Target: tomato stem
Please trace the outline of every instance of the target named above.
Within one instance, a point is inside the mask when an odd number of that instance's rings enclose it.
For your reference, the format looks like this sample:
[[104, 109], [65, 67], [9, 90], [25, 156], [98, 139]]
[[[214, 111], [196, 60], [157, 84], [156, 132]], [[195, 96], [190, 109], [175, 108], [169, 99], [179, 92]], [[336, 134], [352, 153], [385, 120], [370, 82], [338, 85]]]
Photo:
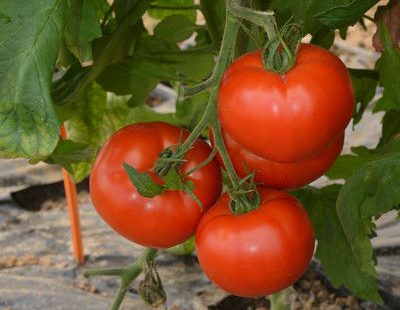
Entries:
[[[249, 190], [248, 184], [244, 184], [239, 178], [236, 173], [225, 147], [218, 118], [217, 101], [219, 84], [222, 77], [231, 61], [240, 24], [238, 19], [232, 13], [240, 4], [241, 0], [227, 0], [225, 26], [221, 44], [219, 56], [214, 71], [210, 80], [213, 82], [210, 88], [210, 94], [207, 106], [202, 118], [185, 141], [177, 147], [175, 151], [170, 154], [170, 161], [157, 163], [155, 172], [165, 174], [170, 169], [177, 168], [181, 164], [180, 160], [205, 130], [210, 126], [214, 135], [215, 145], [224, 163], [230, 182], [228, 187], [232, 203], [232, 212], [239, 214], [243, 214], [257, 208], [259, 203], [258, 195], [254, 184], [253, 189]], [[199, 85], [197, 89], [203, 88], [204, 84], [209, 85], [207, 81]], [[268, 17], [271, 13], [266, 14]]]
[[111, 307], [111, 310], [118, 310], [129, 288], [132, 283], [142, 272], [146, 262], [154, 260], [157, 253], [156, 249], [147, 248], [141, 255], [138, 259], [131, 264], [124, 268], [118, 269], [93, 269], [84, 271], [83, 273], [85, 277], [96, 276], [119, 276], [121, 280], [119, 288], [116, 296]]

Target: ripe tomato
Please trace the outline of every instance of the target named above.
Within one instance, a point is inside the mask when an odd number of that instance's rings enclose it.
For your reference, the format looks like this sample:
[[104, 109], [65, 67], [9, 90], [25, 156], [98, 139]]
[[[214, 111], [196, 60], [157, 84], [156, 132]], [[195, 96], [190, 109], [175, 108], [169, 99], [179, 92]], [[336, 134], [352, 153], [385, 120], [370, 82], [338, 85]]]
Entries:
[[221, 288], [232, 294], [245, 297], [255, 297], [268, 295], [283, 289], [298, 279], [306, 269], [312, 257], [314, 248], [314, 233], [312, 224], [306, 212], [298, 201], [292, 196], [284, 192], [260, 188], [261, 203], [257, 209], [242, 215], [234, 215], [229, 208], [229, 198], [227, 194], [223, 195], [209, 211], [202, 218], [196, 232], [196, 246], [199, 261], [206, 275]]
[[[177, 144], [182, 130], [184, 140], [188, 136], [188, 132], [181, 128], [158, 122], [152, 123], [140, 123], [127, 126], [114, 133], [103, 147], [98, 155], [92, 170], [90, 180], [90, 191], [93, 204], [100, 216], [117, 232], [133, 242], [152, 248], [168, 248], [181, 243], [190, 238], [194, 233], [202, 213], [200, 206], [185, 192], [178, 190], [169, 190], [160, 195], [153, 198], [147, 198], [140, 195], [129, 179], [122, 165], [125, 161], [140, 172], [147, 171], [156, 181], [161, 182], [151, 171], [160, 153], [166, 148]], [[192, 181], [195, 187], [193, 191], [195, 195], [202, 203], [204, 210], [210, 207], [220, 195], [221, 187], [221, 174], [217, 163], [214, 159], [212, 162], [190, 174], [186, 179]], [[181, 173], [187, 172], [207, 159], [211, 152], [209, 145], [198, 139], [185, 157], [185, 161], [180, 168]]]
[[256, 155], [277, 162], [289, 162], [298, 161], [320, 152], [340, 137], [351, 118], [354, 106], [354, 99], [351, 81], [347, 70], [340, 59], [325, 49], [309, 44], [304, 44], [300, 47], [294, 67], [282, 76], [264, 69], [260, 51], [251, 52], [241, 57], [233, 63], [225, 73], [220, 85], [218, 99], [218, 110], [221, 126], [225, 132], [241, 145]]
[[[319, 153], [313, 155], [307, 158], [293, 162], [283, 163], [277, 162], [258, 156], [238, 143], [229, 135], [223, 132], [223, 136], [226, 148], [234, 167], [239, 176], [243, 178], [250, 172], [255, 171], [255, 180], [258, 184], [277, 189], [291, 189], [301, 187], [310, 183], [324, 174], [332, 165], [342, 150], [344, 139], [344, 134], [340, 135], [334, 142]], [[221, 158], [217, 155], [218, 160], [222, 163]]]

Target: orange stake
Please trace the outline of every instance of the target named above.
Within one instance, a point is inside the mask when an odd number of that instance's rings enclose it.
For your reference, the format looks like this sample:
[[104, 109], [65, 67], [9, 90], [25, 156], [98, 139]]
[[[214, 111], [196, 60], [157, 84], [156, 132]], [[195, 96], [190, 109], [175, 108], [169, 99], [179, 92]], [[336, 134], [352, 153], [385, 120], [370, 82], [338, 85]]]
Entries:
[[[73, 246], [73, 252], [75, 259], [78, 263], [84, 263], [84, 257], [82, 239], [79, 213], [77, 197], [77, 193], [76, 186], [68, 172], [64, 169], [62, 169], [63, 176], [64, 186], [66, 197], [69, 213], [71, 233], [72, 242]], [[67, 133], [63, 125], [60, 131], [62, 139], [66, 139]]]

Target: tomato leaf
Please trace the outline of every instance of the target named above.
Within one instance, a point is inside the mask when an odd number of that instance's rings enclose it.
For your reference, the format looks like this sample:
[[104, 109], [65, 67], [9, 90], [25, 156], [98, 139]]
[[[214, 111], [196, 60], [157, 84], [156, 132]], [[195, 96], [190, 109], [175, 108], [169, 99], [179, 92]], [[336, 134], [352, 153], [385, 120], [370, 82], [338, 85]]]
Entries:
[[381, 111], [400, 110], [400, 74], [399, 76], [400, 68], [400, 52], [393, 42], [385, 25], [382, 23], [380, 26], [380, 34], [384, 47], [384, 51], [376, 66], [378, 67], [380, 78], [380, 85], [384, 87], [383, 97], [379, 99], [373, 111]]
[[333, 166], [326, 174], [329, 178], [334, 179], [344, 179], [346, 180], [353, 176], [356, 172], [366, 164], [372, 161], [380, 159], [383, 156], [395, 153], [400, 150], [400, 138], [398, 139], [395, 138], [389, 141], [388, 143], [380, 145], [377, 149], [373, 150], [367, 148], [363, 146], [353, 147], [351, 149], [353, 155], [346, 154], [339, 157], [336, 161]]
[[124, 162], [123, 165], [124, 170], [126, 171], [131, 181], [141, 195], [148, 198], [152, 198], [158, 196], [164, 192], [164, 188], [162, 185], [155, 183], [147, 172], [138, 172], [135, 168]]
[[331, 179], [347, 179], [351, 177], [354, 173], [356, 171], [365, 164], [375, 159], [379, 158], [379, 154], [374, 153], [373, 151], [363, 146], [358, 147], [352, 147], [352, 151], [354, 155], [345, 154], [338, 157], [334, 164], [331, 168], [325, 175]]
[[65, 37], [67, 45], [71, 51], [78, 59], [82, 63], [90, 64], [93, 59], [91, 42], [102, 35], [99, 22], [99, 18], [95, 9], [94, 0], [70, 0], [70, 13], [68, 17], [65, 32]]
[[[316, 253], [316, 257], [320, 260], [324, 270], [328, 275], [332, 283], [336, 287], [343, 285], [358, 297], [379, 302], [382, 300], [378, 292], [374, 266], [370, 264], [367, 271], [362, 271], [347, 239], [336, 212], [335, 206], [336, 198], [340, 189], [340, 185], [333, 185], [320, 189], [309, 187], [293, 192], [302, 202], [307, 210], [312, 220], [318, 242]], [[362, 248], [358, 250], [364, 251]]]
[[35, 160], [47, 157], [56, 146], [59, 138], [59, 121], [55, 113], [50, 93], [50, 86], [53, 69], [56, 61], [64, 30], [65, 20], [68, 9], [66, 1], [58, 0], [45, 0], [41, 1], [29, 0], [16, 0], [14, 1], [1, 1], [0, 6], [0, 12], [3, 22], [0, 28], [1, 43], [0, 48], [1, 59], [0, 70], [0, 153], [1, 157], [28, 157]]
[[364, 112], [370, 102], [373, 98], [375, 94], [377, 85], [379, 80], [379, 75], [377, 71], [360, 69], [349, 69], [350, 74], [352, 79], [352, 83], [355, 94], [355, 109], [353, 115], [353, 126], [357, 124], [361, 119]]
[[169, 7], [173, 8], [176, 7], [189, 6], [194, 5], [194, 0], [158, 0], [151, 3], [155, 6], [159, 6], [163, 8], [157, 8], [148, 10], [150, 16], [157, 19], [162, 19], [175, 14], [178, 12], [182, 14], [192, 22], [195, 22], [196, 18], [196, 10], [182, 10], [168, 9]]
[[195, 127], [202, 117], [207, 105], [209, 96], [209, 92], [203, 92], [192, 96], [184, 98], [182, 96], [178, 96], [176, 104], [176, 116], [181, 122], [183, 124], [190, 130], [191, 130]]
[[[129, 108], [127, 104], [128, 97], [121, 97], [106, 93], [98, 84], [92, 82], [77, 99], [76, 101], [68, 105], [71, 111], [72, 115], [66, 123], [70, 139], [76, 142], [91, 145], [95, 153], [100, 148], [112, 133], [126, 125], [138, 122], [161, 121], [177, 125], [180, 121], [172, 114], [162, 114], [155, 111], [147, 105], [143, 105], [133, 108]], [[73, 174], [74, 180], [81, 180], [88, 175], [90, 171], [91, 163], [78, 163], [72, 165]]]
[[335, 32], [332, 30], [326, 27], [322, 27], [319, 31], [314, 34], [310, 43], [318, 45], [327, 49], [331, 47], [334, 41], [335, 36]]
[[72, 165], [74, 163], [92, 162], [95, 152], [92, 146], [74, 142], [70, 140], [64, 140], [60, 139], [57, 146], [53, 152], [46, 161], [48, 163], [58, 164], [66, 169], [69, 173], [73, 174], [74, 172]]
[[382, 120], [382, 135], [379, 144], [379, 146], [385, 145], [387, 143], [394, 137], [400, 133], [400, 111], [388, 111], [385, 115]]
[[[318, 0], [271, 0], [271, 7], [276, 13], [277, 20], [281, 26], [290, 18], [293, 17], [293, 21], [301, 22], [306, 33], [319, 36], [319, 38], [324, 38], [324, 32], [327, 36], [326, 28], [331, 29], [345, 28], [355, 24], [369, 8], [373, 6], [379, 0], [326, 0], [322, 1]], [[329, 37], [327, 37], [325, 43], [329, 42]]]
[[361, 16], [380, 0], [353, 0], [351, 1], [335, 1], [331, 4], [330, 2], [324, 9], [324, 5], [322, 5], [322, 9], [313, 16], [323, 24], [327, 25], [329, 28], [333, 29], [340, 28], [353, 25], [359, 20]]
[[366, 164], [351, 177], [342, 188], [339, 194], [337, 202], [337, 211], [345, 232], [347, 238], [356, 257], [361, 270], [375, 276], [373, 269], [373, 252], [371, 243], [369, 237], [374, 236], [374, 225], [371, 220], [373, 216], [378, 216], [394, 208], [400, 204], [400, 145], [399, 141], [395, 141], [385, 151], [383, 156]]
[[191, 36], [194, 31], [197, 27], [196, 25], [183, 15], [178, 14], [176, 15], [172, 15], [165, 18], [155, 27], [154, 32], [154, 36], [156, 40], [168, 42], [175, 43], [183, 41]]

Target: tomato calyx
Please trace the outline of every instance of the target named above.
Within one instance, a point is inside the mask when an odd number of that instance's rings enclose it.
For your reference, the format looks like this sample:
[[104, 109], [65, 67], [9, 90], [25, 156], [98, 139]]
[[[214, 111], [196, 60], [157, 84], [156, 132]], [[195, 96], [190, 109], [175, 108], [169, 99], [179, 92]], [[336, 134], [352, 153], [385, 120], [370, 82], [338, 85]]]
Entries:
[[[123, 163], [123, 167], [127, 173], [129, 178], [136, 188], [140, 195], [148, 198], [152, 198], [158, 196], [162, 194], [168, 190], [181, 190], [186, 193], [198, 204], [201, 209], [203, 209], [203, 206], [201, 202], [195, 195], [193, 191], [195, 186], [193, 182], [189, 180], [184, 179], [185, 175], [180, 174], [177, 168], [170, 169], [164, 177], [159, 178], [156, 179], [156, 176], [152, 178], [149, 172], [139, 172], [133, 167], [127, 163]], [[161, 179], [160, 183], [154, 180]]]
[[[275, 19], [273, 11], [260, 11], [234, 4], [229, 9], [232, 15], [239, 20], [242, 19], [262, 28], [267, 33], [268, 40], [262, 49], [262, 57], [265, 69], [281, 75], [285, 73], [291, 69], [295, 63], [297, 53], [300, 45], [300, 41], [303, 33], [301, 25], [290, 21], [290, 20], [279, 30]], [[242, 29], [244, 26], [241, 22]]]
[[[261, 53], [264, 66], [267, 70], [274, 72], [281, 75], [289, 71], [294, 66], [299, 48], [303, 32], [301, 25], [296, 23], [291, 23], [290, 19], [281, 29], [276, 31], [276, 36], [270, 39], [263, 48]], [[275, 26], [277, 29], [276, 23]]]
[[260, 196], [257, 190], [256, 184], [254, 181], [255, 174], [256, 173], [252, 172], [242, 179], [235, 185], [228, 186], [227, 192], [230, 197], [230, 201], [229, 206], [231, 212], [237, 215], [242, 215], [252, 211], [258, 208], [260, 204]]

